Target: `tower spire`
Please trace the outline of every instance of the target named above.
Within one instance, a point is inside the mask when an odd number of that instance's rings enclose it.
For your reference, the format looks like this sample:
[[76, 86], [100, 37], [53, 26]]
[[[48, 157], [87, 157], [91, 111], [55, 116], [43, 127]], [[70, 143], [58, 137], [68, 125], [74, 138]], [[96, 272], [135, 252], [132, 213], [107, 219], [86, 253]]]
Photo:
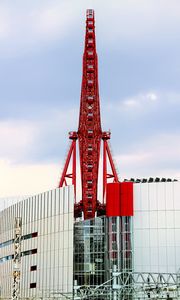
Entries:
[[81, 173], [82, 193], [83, 209], [85, 212], [85, 219], [95, 215], [95, 213], [97, 206], [97, 196], [98, 174], [99, 165], [100, 147], [102, 133], [100, 115], [99, 93], [98, 82], [98, 62], [96, 50], [95, 25], [94, 10], [89, 9], [86, 16], [86, 26], [85, 43], [83, 59], [83, 72], [82, 77], [81, 98], [79, 122], [78, 135], [79, 142], [80, 162]]
[[[116, 182], [118, 181], [118, 177], [111, 154], [108, 142], [110, 138], [110, 132], [102, 132], [101, 126], [99, 93], [98, 78], [98, 59], [96, 51], [95, 20], [94, 10], [88, 9], [86, 13], [86, 25], [85, 42], [83, 58], [83, 66], [81, 91], [80, 108], [78, 132], [71, 132], [69, 137], [72, 141], [67, 157], [64, 168], [59, 185], [60, 187], [67, 184], [66, 179], [71, 178], [76, 191], [76, 141], [78, 138], [79, 147], [82, 194], [82, 200], [78, 203], [75, 204], [75, 214], [77, 217], [82, 210], [84, 214], [84, 219], [94, 218], [96, 212], [100, 214], [105, 212], [105, 203], [106, 187], [108, 178], [112, 178]], [[103, 191], [102, 200], [100, 203], [97, 198], [98, 186], [98, 179], [101, 141], [103, 141]], [[108, 174], [107, 165], [107, 161], [109, 160], [111, 172]], [[71, 158], [72, 160], [72, 171], [68, 172]]]

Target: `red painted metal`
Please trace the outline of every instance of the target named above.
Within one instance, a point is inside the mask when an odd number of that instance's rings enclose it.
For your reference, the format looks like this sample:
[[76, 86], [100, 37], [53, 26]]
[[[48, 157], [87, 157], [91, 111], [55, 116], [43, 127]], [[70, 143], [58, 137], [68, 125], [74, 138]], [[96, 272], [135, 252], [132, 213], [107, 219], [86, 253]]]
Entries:
[[120, 183], [109, 183], [107, 186], [106, 206], [106, 216], [111, 217], [115, 216], [119, 216], [120, 214]]
[[120, 194], [120, 216], [133, 216], [134, 211], [133, 206], [133, 182], [123, 182], [121, 183]]
[[[94, 218], [96, 212], [99, 214], [105, 214], [105, 200], [107, 182], [109, 178], [115, 182], [118, 182], [118, 176], [114, 164], [108, 142], [110, 138], [110, 132], [102, 132], [101, 126], [100, 109], [98, 78], [98, 60], [96, 50], [95, 27], [94, 10], [88, 9], [86, 17], [86, 26], [85, 43], [83, 59], [83, 68], [80, 107], [79, 122], [78, 132], [73, 132], [71, 136], [72, 142], [60, 180], [59, 187], [62, 187], [66, 182], [66, 178], [71, 178], [75, 188], [76, 193], [76, 141], [78, 138], [79, 144], [80, 165], [81, 175], [82, 199], [80, 202], [75, 204], [75, 217], [79, 216], [82, 211], [84, 214], [84, 219]], [[100, 148], [102, 139], [103, 141], [103, 198], [101, 202], [97, 199], [99, 165], [100, 157]], [[68, 174], [68, 168], [73, 154], [72, 173]], [[109, 161], [111, 172], [107, 174], [107, 161]]]
[[110, 217], [115, 216], [133, 216], [133, 183], [131, 182], [124, 182], [120, 183], [111, 183], [107, 184], [106, 206], [106, 216]]
[[[61, 177], [59, 184], [59, 187], [62, 187], [63, 185], [67, 185], [67, 183], [66, 179], [68, 178], [72, 179], [72, 183], [74, 186], [75, 198], [76, 200], [76, 147], [77, 133], [75, 132], [70, 132], [69, 135], [69, 139], [72, 140], [65, 163]], [[70, 174], [68, 171], [69, 167], [71, 158], [72, 158], [72, 170]]]
[[[105, 200], [106, 194], [106, 192], [108, 179], [113, 178], [113, 182], [118, 182], [118, 176], [114, 163], [109, 146], [108, 141], [110, 138], [110, 132], [104, 132], [102, 133], [103, 145], [103, 205]], [[108, 157], [111, 169], [112, 172], [111, 173], [107, 173], [107, 159]]]
[[[98, 74], [96, 46], [95, 34], [94, 17], [94, 10], [87, 10], [86, 28], [85, 43], [83, 59], [83, 69], [81, 93], [80, 113], [79, 118], [78, 138], [79, 142], [80, 162], [81, 174], [82, 196], [82, 202], [83, 206], [84, 218], [86, 219], [94, 217], [97, 209], [97, 197], [98, 175], [99, 166], [100, 148], [101, 138], [102, 132], [101, 128], [100, 111], [99, 95], [98, 82]], [[92, 152], [93, 153], [89, 154], [88, 148], [92, 148]], [[88, 185], [88, 182], [92, 182], [91, 186]], [[90, 97], [91, 100], [89, 104], [88, 99]]]

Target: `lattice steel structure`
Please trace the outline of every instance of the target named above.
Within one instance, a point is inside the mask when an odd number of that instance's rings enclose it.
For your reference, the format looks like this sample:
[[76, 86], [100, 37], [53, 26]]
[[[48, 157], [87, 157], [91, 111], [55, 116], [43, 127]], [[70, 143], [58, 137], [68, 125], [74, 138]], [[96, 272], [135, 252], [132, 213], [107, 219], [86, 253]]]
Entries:
[[[72, 142], [68, 153], [64, 167], [59, 184], [59, 188], [67, 184], [67, 179], [70, 178], [75, 190], [76, 195], [76, 142], [79, 141], [79, 148], [82, 194], [82, 199], [79, 203], [75, 203], [75, 217], [80, 216], [82, 211], [84, 215], [84, 219], [94, 218], [96, 211], [99, 216], [105, 213], [105, 200], [107, 181], [110, 177], [116, 182], [118, 182], [118, 177], [117, 173], [108, 142], [110, 138], [110, 132], [102, 132], [101, 126], [100, 109], [98, 78], [98, 60], [96, 50], [95, 25], [94, 10], [88, 9], [86, 17], [86, 26], [85, 43], [83, 59], [83, 69], [81, 95], [80, 108], [79, 123], [78, 132], [69, 132], [69, 137]], [[101, 140], [103, 143], [103, 197], [102, 201], [98, 201], [97, 197], [98, 183], [98, 178]], [[69, 170], [71, 159], [72, 161], [72, 169], [70, 172]], [[108, 162], [109, 160], [110, 171], [108, 171]]]
[[158, 273], [124, 272], [117, 272], [113, 271], [112, 276], [109, 280], [100, 285], [95, 287], [81, 286], [74, 286], [74, 300], [93, 299], [108, 299], [119, 300], [117, 299], [126, 300], [130, 300], [157, 299], [168, 299], [174, 300], [180, 299], [180, 273]]
[[12, 300], [16, 300], [20, 299], [20, 279], [21, 261], [21, 247], [22, 229], [22, 219], [20, 218], [15, 218], [14, 231], [14, 250], [13, 269], [13, 275], [12, 294]]

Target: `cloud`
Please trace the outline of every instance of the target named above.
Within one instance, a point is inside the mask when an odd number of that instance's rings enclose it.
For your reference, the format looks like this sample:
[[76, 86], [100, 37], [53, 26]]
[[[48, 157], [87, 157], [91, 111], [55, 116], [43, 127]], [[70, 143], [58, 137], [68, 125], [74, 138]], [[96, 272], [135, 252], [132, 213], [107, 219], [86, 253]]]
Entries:
[[137, 176], [135, 177], [162, 176], [166, 177], [169, 176], [180, 178], [180, 162], [179, 158], [180, 148], [180, 131], [179, 124], [180, 102], [180, 94], [166, 91], [147, 91], [119, 101], [112, 106], [106, 108], [103, 118], [107, 124], [111, 124], [112, 138], [111, 143], [112, 143], [115, 155], [123, 178]]
[[11, 159], [12, 161], [17, 160], [27, 155], [28, 149], [33, 145], [36, 133], [36, 128], [35, 124], [32, 123], [27, 121], [21, 121], [17, 120], [19, 121], [1, 121], [0, 124], [0, 138], [1, 142], [0, 153], [0, 158], [7, 159]]
[[[140, 115], [143, 119], [145, 115], [150, 115], [158, 109], [162, 105], [162, 101], [163, 97], [159, 92], [153, 91], [146, 91], [148, 92], [143, 92], [136, 95], [132, 96], [116, 101], [112, 102], [113, 101], [106, 101], [104, 105], [105, 105], [104, 110], [107, 115], [110, 124], [111, 123], [112, 123], [111, 119], [113, 120], [112, 115], [116, 114], [117, 115], [117, 120], [121, 119], [123, 120], [125, 119], [130, 122], [140, 117]], [[167, 100], [167, 96], [166, 94], [166, 98]], [[140, 118], [138, 121], [140, 122]]]
[[0, 122], [0, 138], [1, 142], [0, 153], [0, 197], [31, 195], [57, 187], [58, 185], [63, 166], [63, 158], [65, 157], [69, 142], [68, 136], [68, 132], [70, 129], [74, 129], [74, 124], [76, 120], [77, 112], [75, 109], [65, 110], [59, 110], [51, 109], [43, 113], [39, 119], [27, 121], [23, 120], [13, 120]]
[[10, 24], [11, 26], [10, 16], [8, 11], [1, 3], [0, 8], [1, 8], [0, 11], [0, 40], [2, 40], [7, 39], [10, 33]]
[[37, 35], [41, 36], [41, 38], [50, 39], [57, 37], [56, 38], [61, 36], [62, 37], [69, 29], [75, 21], [77, 17], [72, 6], [70, 3], [61, 1], [61, 2], [54, 1], [54, 2], [49, 3], [37, 11], [33, 14], [31, 14], [31, 16], [34, 20], [34, 26], [33, 28]]
[[176, 178], [180, 180], [180, 162], [179, 158], [180, 148], [180, 134], [174, 133], [168, 134], [161, 134], [155, 135], [150, 138], [145, 136], [141, 142], [134, 145], [131, 149], [127, 149], [127, 151], [115, 156], [115, 159], [118, 164], [120, 171], [121, 169], [120, 175], [121, 179], [134, 177], [136, 178], [149, 177], [154, 176], [154, 177], [158, 176], [167, 178], [170, 177]]
[[[100, 1], [98, 2], [97, 13], [99, 14], [98, 18], [100, 18], [101, 25], [100, 28], [100, 32], [103, 33], [103, 39], [113, 44], [116, 43], [118, 49], [124, 46], [120, 44], [122, 43], [117, 43], [118, 39], [122, 42], [125, 40], [130, 42], [130, 44], [134, 43], [136, 39], [140, 44], [134, 44], [134, 48], [138, 47], [141, 44], [151, 44], [154, 39], [158, 44], [160, 41], [165, 40], [174, 36], [179, 32], [180, 16], [180, 4], [178, 0], [174, 0], [170, 3], [168, 0], [162, 1], [164, 0], [155, 1], [157, 0], [129, 0], [127, 1], [113, 1], [102, 6]], [[102, 24], [103, 20], [111, 20], [108, 24], [106, 30]]]
[[158, 100], [158, 96], [156, 92], [147, 92], [149, 93], [141, 94], [140, 94], [134, 97], [123, 100], [121, 104], [120, 102], [120, 106], [119, 109], [121, 109], [123, 105], [123, 107], [133, 108], [136, 107], [140, 107], [144, 106], [145, 107], [147, 105], [151, 105], [151, 102], [154, 102]]
[[156, 101], [158, 98], [158, 96], [154, 93], [150, 93], [146, 95], [147, 99], [151, 100], [152, 101]]
[[164, 123], [168, 124], [169, 118], [167, 118], [168, 115], [172, 117], [174, 114], [174, 121], [172, 118], [170, 125], [173, 125], [175, 120], [177, 120], [177, 116], [179, 112], [180, 108], [180, 95], [178, 92], [164, 91], [145, 91], [147, 92], [142, 92], [136, 95], [130, 96], [127, 98], [123, 98], [114, 102], [105, 100], [103, 109], [107, 115], [108, 119], [112, 119], [112, 115], [116, 114], [120, 116], [123, 120], [125, 119], [130, 122], [136, 119], [140, 125], [146, 119], [150, 117], [154, 120], [156, 120], [156, 126], [161, 126], [160, 121], [158, 125], [158, 119]]
[[[2, 43], [1, 51], [5, 54], [15, 52], [18, 56], [18, 49], [25, 52], [34, 51], [38, 51], [38, 44], [41, 48], [55, 40], [61, 40], [68, 34], [72, 34], [78, 36], [84, 28], [82, 27], [85, 22], [85, 12], [86, 8], [91, 7], [95, 9], [97, 18], [98, 32], [100, 38], [111, 47], [116, 43], [116, 49], [121, 47], [125, 40], [132, 44], [137, 39], [136, 46], [145, 42], [149, 44], [154, 40], [159, 43], [163, 40], [173, 39], [179, 33], [180, 17], [180, 6], [179, 1], [175, 0], [169, 1], [141, 0], [136, 0], [120, 1], [114, 0], [106, 3], [102, 0], [96, 1], [94, 0], [85, 2], [82, 0], [68, 0], [54, 1], [46, 0], [27, 0], [26, 2], [22, 1], [1, 1], [0, 6], [0, 39]], [[117, 40], [121, 40], [121, 43], [117, 43]]]
[[[0, 159], [4, 159], [9, 161], [15, 164], [19, 163], [20, 164], [29, 162], [46, 161], [57, 161], [60, 157], [65, 155], [65, 149], [67, 146], [69, 141], [68, 136], [68, 132], [72, 130], [76, 130], [77, 128], [78, 111], [74, 108], [70, 109], [59, 110], [51, 108], [47, 111], [46, 109], [37, 119], [27, 120], [14, 120], [0, 121], [0, 138], [1, 142], [0, 153]], [[63, 145], [63, 151], [61, 150]]]
[[19, 196], [36, 194], [50, 189], [57, 188], [60, 176], [61, 166], [56, 164], [26, 164], [12, 165], [9, 161], [0, 159], [0, 197]]
[[34, 143], [34, 147], [29, 154], [29, 157], [27, 157], [30, 161], [51, 162], [56, 162], [65, 157], [69, 143], [69, 134], [68, 136], [69, 131], [77, 130], [78, 112], [77, 108], [67, 109], [55, 109], [51, 108], [38, 120], [34, 120], [37, 128], [37, 134], [36, 139]]
[[128, 100], [124, 100], [123, 105], [123, 106], [128, 107], [133, 107], [131, 108], [138, 106], [139, 105], [139, 101], [138, 103], [137, 99], [126, 99]]
[[55, 40], [61, 40], [66, 34], [71, 32], [71, 28], [76, 24], [76, 20], [78, 16], [70, 2], [66, 1], [49, 1], [45, 0], [37, 2], [38, 1], [29, 1], [27, 0], [25, 4], [23, 1], [14, 1], [14, 3], [8, 1], [0, 4], [0, 21], [0, 30], [1, 52], [5, 55], [18, 55], [26, 52], [39, 51], [38, 44], [41, 48], [51, 43]]

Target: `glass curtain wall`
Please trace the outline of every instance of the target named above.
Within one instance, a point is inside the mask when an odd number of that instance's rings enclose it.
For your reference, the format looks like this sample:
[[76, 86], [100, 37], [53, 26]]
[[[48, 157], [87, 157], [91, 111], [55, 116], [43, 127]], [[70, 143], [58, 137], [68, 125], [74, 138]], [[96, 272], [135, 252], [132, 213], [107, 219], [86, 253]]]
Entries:
[[105, 231], [105, 218], [96, 218], [93, 219], [75, 223], [74, 232], [74, 278], [78, 286], [95, 286], [99, 285], [104, 282], [105, 282], [106, 278], [106, 260], [105, 258], [106, 254]]
[[[107, 299], [121, 299], [128, 300], [132, 299], [132, 286], [131, 277], [129, 277], [129, 273], [133, 272], [133, 255], [132, 250], [133, 252], [132, 229], [132, 217], [111, 217], [106, 219], [106, 230], [108, 238], [107, 240], [108, 246], [109, 278], [115, 278], [111, 282], [112, 286], [111, 293], [111, 297]], [[121, 276], [115, 276], [114, 273], [121, 273]]]
[[[119, 288], [123, 283], [128, 286], [132, 283], [127, 281], [127, 272], [132, 272], [133, 265], [132, 260], [132, 219], [129, 217], [99, 217], [93, 219], [75, 223], [74, 232], [74, 278], [75, 286], [82, 290], [88, 287], [92, 291], [87, 294], [89, 295], [93, 294], [94, 295], [83, 299], [114, 299], [114, 296], [118, 299]], [[131, 299], [131, 294], [128, 288], [124, 290], [124, 299]], [[120, 272], [122, 273], [121, 277], [117, 277], [113, 281], [114, 272]], [[101, 289], [102, 295], [99, 292]]]

